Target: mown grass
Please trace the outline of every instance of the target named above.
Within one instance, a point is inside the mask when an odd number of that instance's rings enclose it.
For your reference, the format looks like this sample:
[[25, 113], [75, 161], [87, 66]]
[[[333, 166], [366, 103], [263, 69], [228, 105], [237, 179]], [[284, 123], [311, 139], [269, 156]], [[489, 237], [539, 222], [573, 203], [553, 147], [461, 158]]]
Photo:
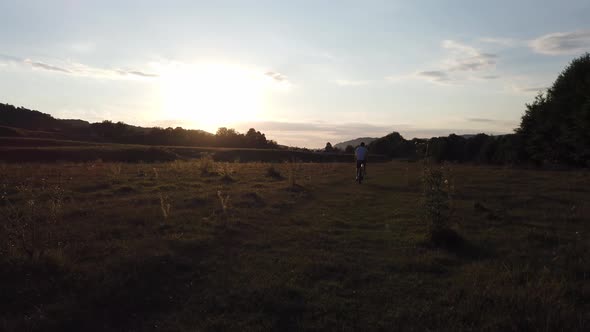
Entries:
[[[9, 331], [210, 330], [588, 330], [590, 323], [590, 188], [590, 174], [586, 171], [559, 172], [451, 165], [453, 181], [451, 227], [464, 241], [463, 246], [446, 248], [429, 244], [429, 223], [424, 214], [422, 164], [397, 162], [369, 165], [367, 181], [361, 185], [354, 183], [354, 165], [339, 163], [226, 163], [204, 160], [149, 164], [89, 163], [0, 165], [2, 218], [6, 209], [25, 209], [30, 199], [45, 208], [53, 196], [38, 185], [42, 182], [60, 188], [62, 208], [55, 223], [42, 223], [48, 214], [41, 208], [30, 220], [52, 231], [51, 241], [40, 243], [46, 249], [38, 258], [27, 255], [18, 242], [2, 241], [0, 284], [0, 329]], [[3, 227], [0, 236], [5, 240], [15, 230]], [[34, 193], [17, 189], [27, 183]]]

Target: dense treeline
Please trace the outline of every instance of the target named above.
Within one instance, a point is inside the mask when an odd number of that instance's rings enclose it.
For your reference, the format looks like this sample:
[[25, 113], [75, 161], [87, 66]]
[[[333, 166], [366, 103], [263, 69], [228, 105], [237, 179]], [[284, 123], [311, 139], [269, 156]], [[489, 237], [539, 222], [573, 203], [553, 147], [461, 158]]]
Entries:
[[522, 145], [522, 140], [520, 136], [516, 134], [503, 135], [499, 136], [491, 136], [484, 134], [478, 134], [472, 137], [467, 138], [452, 134], [447, 137], [434, 138], [420, 145], [421, 152], [426, 155], [437, 161], [449, 161], [468, 162], [498, 164], [513, 164], [526, 162], [527, 158]]
[[513, 134], [493, 136], [483, 134], [467, 137], [452, 134], [447, 137], [438, 137], [427, 140], [421, 139], [405, 140], [400, 134], [395, 132], [370, 143], [369, 150], [373, 153], [383, 154], [396, 158], [420, 158], [426, 155], [437, 161], [450, 161], [503, 164], [530, 163], [541, 164], [556, 163], [574, 166], [590, 166], [590, 54], [587, 53], [571, 62], [547, 91], [537, 96], [533, 103], [528, 105], [520, 126]]
[[439, 137], [428, 139], [419, 139], [405, 140], [399, 133], [394, 132], [369, 144], [370, 153], [383, 154], [393, 158], [418, 159], [427, 156], [435, 161], [446, 161], [503, 164], [516, 164], [527, 160], [522, 146], [521, 137], [516, 134], [493, 136], [482, 134], [466, 137], [452, 134], [447, 137]]
[[588, 166], [590, 161], [590, 53], [586, 54], [573, 60], [569, 65], [558, 77], [552, 86], [545, 94], [539, 94], [532, 104], [527, 105], [527, 109], [522, 119], [521, 125], [517, 132], [522, 136], [527, 154], [534, 161], [538, 163], [545, 162], [559, 162], [573, 165]]
[[[91, 123], [80, 120], [66, 120], [56, 119], [47, 114], [11, 105], [0, 103], [0, 126], [24, 129], [31, 131], [30, 136], [41, 136], [41, 131], [45, 135], [52, 132], [56, 137], [77, 140], [132, 144], [161, 145], [198, 146], [245, 148], [278, 148], [277, 142], [266, 139], [266, 135], [252, 128], [245, 134], [240, 133], [235, 130], [222, 127], [214, 134], [199, 130], [190, 130], [179, 127], [173, 128], [146, 128], [133, 126], [120, 122], [105, 121], [96, 123]], [[19, 135], [17, 131], [4, 129], [0, 132], [4, 135]]]

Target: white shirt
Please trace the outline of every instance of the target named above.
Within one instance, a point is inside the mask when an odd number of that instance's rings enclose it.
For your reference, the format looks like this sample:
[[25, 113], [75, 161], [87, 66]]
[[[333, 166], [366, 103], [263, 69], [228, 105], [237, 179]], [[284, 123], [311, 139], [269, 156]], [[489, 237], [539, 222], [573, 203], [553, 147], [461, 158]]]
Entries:
[[362, 146], [358, 146], [355, 151], [355, 155], [357, 160], [366, 160], [366, 155], [367, 157], [368, 152], [367, 148]]

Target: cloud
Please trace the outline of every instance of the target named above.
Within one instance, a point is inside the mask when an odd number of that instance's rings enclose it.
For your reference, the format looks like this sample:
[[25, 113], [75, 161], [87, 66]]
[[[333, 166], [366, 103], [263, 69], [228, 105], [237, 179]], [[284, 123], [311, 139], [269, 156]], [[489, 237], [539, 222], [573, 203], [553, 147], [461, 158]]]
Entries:
[[0, 54], [0, 62], [19, 62], [23, 61], [23, 60], [17, 57], [12, 56], [3, 54]]
[[160, 76], [156, 74], [146, 73], [138, 71], [127, 71], [129, 72], [125, 72], [125, 74], [134, 75], [143, 77], [154, 78]]
[[497, 120], [490, 119], [486, 118], [467, 118], [466, 120], [470, 122], [490, 123], [497, 122]]
[[471, 57], [463, 58], [455, 60], [456, 64], [448, 69], [451, 71], [478, 71], [483, 70], [487, 68], [496, 64], [497, 55], [493, 54], [486, 53], [482, 53]]
[[486, 76], [482, 76], [481, 79], [488, 80], [500, 79], [499, 78], [501, 77], [498, 75], [484, 75]]
[[484, 53], [471, 46], [467, 45], [451, 40], [444, 40], [442, 43], [442, 47], [450, 51], [451, 55], [445, 62], [448, 71], [480, 71], [491, 67], [495, 65], [497, 61], [498, 55], [490, 53]]
[[[476, 72], [488, 72], [494, 69], [497, 63], [498, 55], [493, 53], [483, 52], [476, 48], [453, 40], [442, 40], [441, 47], [447, 51], [445, 57], [435, 68], [418, 72], [406, 77], [424, 80], [434, 83], [441, 84], [447, 84], [460, 81], [475, 79], [492, 79], [499, 77], [491, 74], [478, 77], [473, 74]], [[395, 81], [400, 79], [395, 77], [386, 78], [391, 81]]]
[[577, 30], [579, 31], [567, 32], [560, 32], [544, 35], [529, 42], [529, 45], [532, 50], [537, 53], [549, 55], [574, 55], [585, 52], [590, 50], [590, 30]]
[[35, 68], [43, 69], [45, 70], [52, 71], [56, 71], [66, 73], [71, 73], [71, 71], [67, 70], [67, 69], [47, 64], [40, 62], [33, 61], [29, 59], [24, 59], [23, 62], [28, 64]]
[[419, 72], [414, 75], [418, 78], [421, 78], [429, 81], [438, 82], [446, 82], [450, 81], [450, 79], [448, 73], [444, 71], [422, 71], [424, 72]]
[[513, 47], [522, 45], [523, 43], [521, 40], [509, 38], [503, 38], [487, 37], [483, 37], [485, 38], [480, 38], [479, 41], [484, 43], [497, 45], [505, 47]]
[[334, 83], [340, 86], [360, 86], [367, 85], [371, 83], [371, 81], [367, 80], [335, 80]]
[[68, 75], [104, 79], [111, 79], [115, 80], [124, 79], [146, 79], [155, 78], [159, 76], [158, 74], [146, 72], [147, 71], [120, 69], [108, 69], [90, 66], [84, 64], [65, 61], [58, 61], [59, 64], [46, 62], [27, 58], [21, 58], [9, 55], [0, 54], [0, 63], [8, 63], [30, 67], [36, 69], [59, 73]]
[[534, 86], [529, 87], [525, 86], [512, 86], [513, 90], [517, 92], [532, 93], [537, 93], [546, 91], [550, 87]]
[[279, 82], [284, 82], [288, 81], [288, 78], [284, 75], [280, 73], [271, 71], [269, 71], [264, 74], [269, 77]]
[[[485, 127], [498, 129], [501, 128], [506, 128], [505, 134], [513, 129], [518, 126], [518, 122], [501, 119], [496, 119], [476, 117], [469, 117], [464, 119], [469, 123], [471, 123], [470, 127], [474, 127], [479, 128], [478, 125]], [[470, 129], [467, 131], [471, 131], [472, 134], [477, 133], [481, 130], [478, 129]], [[492, 131], [494, 132], [488, 132], [491, 134], [497, 134], [502, 132]], [[465, 129], [460, 131], [465, 132]]]

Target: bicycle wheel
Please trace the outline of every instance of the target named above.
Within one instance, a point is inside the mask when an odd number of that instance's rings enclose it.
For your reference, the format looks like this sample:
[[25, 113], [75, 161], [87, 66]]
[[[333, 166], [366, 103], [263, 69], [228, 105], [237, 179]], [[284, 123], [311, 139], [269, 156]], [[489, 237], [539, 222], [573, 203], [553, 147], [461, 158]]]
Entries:
[[363, 175], [362, 168], [360, 167], [358, 168], [357, 169], [357, 177], [356, 179], [359, 184], [361, 184], [363, 179]]

